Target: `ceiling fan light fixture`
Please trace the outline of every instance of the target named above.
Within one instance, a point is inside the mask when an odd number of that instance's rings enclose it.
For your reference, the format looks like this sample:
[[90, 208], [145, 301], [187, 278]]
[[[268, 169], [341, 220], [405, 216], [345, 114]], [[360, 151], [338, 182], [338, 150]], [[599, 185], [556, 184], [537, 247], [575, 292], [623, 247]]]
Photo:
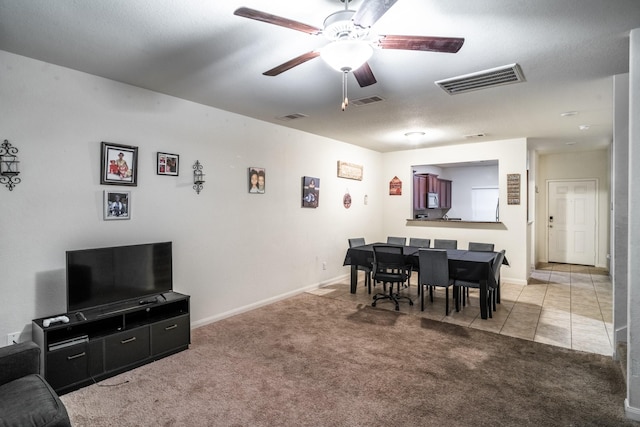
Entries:
[[330, 43], [321, 49], [320, 55], [326, 63], [334, 69], [341, 72], [348, 72], [356, 70], [369, 60], [373, 53], [373, 49], [368, 42], [357, 40], [339, 40]]

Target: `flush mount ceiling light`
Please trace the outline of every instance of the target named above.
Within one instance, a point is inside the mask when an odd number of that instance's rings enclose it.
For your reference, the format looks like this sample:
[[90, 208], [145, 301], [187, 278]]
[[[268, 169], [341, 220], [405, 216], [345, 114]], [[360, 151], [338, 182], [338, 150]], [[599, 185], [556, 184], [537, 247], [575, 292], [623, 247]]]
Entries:
[[421, 141], [425, 134], [425, 132], [419, 131], [411, 131], [413, 132], [409, 132], [405, 133], [405, 138], [406, 136], [408, 140], [413, 143], [417, 143]]
[[586, 131], [590, 129], [590, 125], [588, 125], [584, 124], [586, 125], [581, 125], [579, 126], [579, 130], [584, 131]]
[[578, 112], [576, 111], [568, 111], [560, 114], [561, 117], [569, 117], [578, 115]]

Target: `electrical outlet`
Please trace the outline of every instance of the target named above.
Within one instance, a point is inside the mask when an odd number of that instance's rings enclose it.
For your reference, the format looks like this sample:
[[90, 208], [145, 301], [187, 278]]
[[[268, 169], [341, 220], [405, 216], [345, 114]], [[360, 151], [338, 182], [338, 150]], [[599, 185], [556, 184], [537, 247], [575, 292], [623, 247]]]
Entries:
[[19, 342], [19, 338], [21, 334], [20, 332], [16, 332], [8, 334], [7, 339], [7, 344], [10, 345], [15, 344]]
[[322, 262], [322, 270], [326, 270], [327, 268], [327, 264], [326, 262]]

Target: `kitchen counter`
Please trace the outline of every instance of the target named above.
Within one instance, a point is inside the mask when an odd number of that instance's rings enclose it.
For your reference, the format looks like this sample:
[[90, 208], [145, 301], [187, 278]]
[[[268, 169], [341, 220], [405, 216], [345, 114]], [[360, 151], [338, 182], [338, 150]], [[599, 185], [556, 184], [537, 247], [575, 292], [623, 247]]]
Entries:
[[434, 218], [434, 219], [425, 218], [423, 219], [407, 219], [407, 226], [426, 226], [439, 227], [443, 226], [448, 227], [471, 228], [507, 229], [502, 222], [490, 221], [472, 221], [453, 219]]

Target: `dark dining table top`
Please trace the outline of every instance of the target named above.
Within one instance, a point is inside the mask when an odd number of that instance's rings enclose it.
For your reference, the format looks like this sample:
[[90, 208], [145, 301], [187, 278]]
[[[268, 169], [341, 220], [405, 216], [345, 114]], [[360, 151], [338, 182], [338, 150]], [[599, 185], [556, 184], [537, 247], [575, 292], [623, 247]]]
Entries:
[[[373, 259], [373, 246], [395, 246], [384, 243], [375, 243], [351, 248], [347, 251], [343, 265], [354, 265], [371, 266]], [[447, 249], [447, 255], [450, 260], [476, 262], [480, 263], [487, 262], [492, 262], [498, 252], [490, 252], [474, 251], [459, 249]], [[417, 266], [418, 253], [421, 248], [412, 246], [404, 246], [403, 250], [408, 262]], [[509, 265], [505, 258], [504, 265]]]

